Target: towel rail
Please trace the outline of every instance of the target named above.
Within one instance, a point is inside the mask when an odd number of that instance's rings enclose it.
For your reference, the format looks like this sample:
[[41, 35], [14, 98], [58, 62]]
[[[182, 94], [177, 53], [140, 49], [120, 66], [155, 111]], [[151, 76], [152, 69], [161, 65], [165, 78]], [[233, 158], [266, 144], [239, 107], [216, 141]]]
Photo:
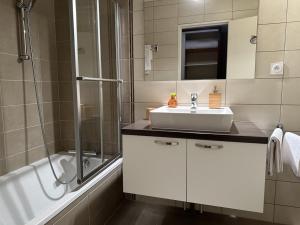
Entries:
[[276, 127], [276, 128], [280, 128], [283, 132], [284, 133], [285, 132], [284, 127], [282, 123], [278, 123]]

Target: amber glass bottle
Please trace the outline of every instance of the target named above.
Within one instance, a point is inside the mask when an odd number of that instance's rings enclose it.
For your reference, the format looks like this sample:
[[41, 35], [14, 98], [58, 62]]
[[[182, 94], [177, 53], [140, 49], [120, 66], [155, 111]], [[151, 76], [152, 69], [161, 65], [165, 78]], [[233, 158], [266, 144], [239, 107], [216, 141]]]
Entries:
[[177, 104], [176, 93], [171, 93], [170, 98], [168, 102], [168, 107], [175, 108], [177, 107]]

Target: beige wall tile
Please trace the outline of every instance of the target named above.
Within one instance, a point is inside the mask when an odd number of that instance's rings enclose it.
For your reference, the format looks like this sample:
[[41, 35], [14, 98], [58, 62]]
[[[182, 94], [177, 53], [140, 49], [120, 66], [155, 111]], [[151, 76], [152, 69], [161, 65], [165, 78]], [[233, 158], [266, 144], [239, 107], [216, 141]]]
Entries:
[[288, 7], [287, 20], [288, 22], [295, 21], [300, 21], [300, 17], [299, 13], [300, 9], [300, 2], [297, 0], [288, 0]]
[[134, 11], [143, 10], [144, 4], [144, 0], [133, 0], [133, 9]]
[[286, 34], [286, 47], [285, 45], [286, 50], [293, 50], [300, 49], [300, 22], [293, 22], [291, 23], [287, 23]]
[[133, 47], [134, 54], [134, 58], [144, 58], [144, 35], [135, 35], [133, 38], [134, 42]]
[[72, 87], [72, 83], [70, 82], [60, 82], [59, 85], [60, 85], [59, 88], [59, 95], [60, 101], [72, 101], [73, 97]]
[[258, 31], [257, 50], [260, 51], [277, 51], [284, 50], [285, 36], [285, 29], [286, 25], [284, 24], [270, 24], [266, 25], [259, 25], [258, 27]]
[[233, 12], [233, 19], [247, 18], [248, 17], [257, 16], [258, 12], [258, 10], [256, 9], [252, 10], [248, 10], [236, 11]]
[[35, 98], [35, 94], [33, 84], [34, 83], [29, 81], [24, 82], [20, 81], [1, 81], [1, 99], [2, 105], [12, 105], [27, 104], [34, 103], [36, 102]]
[[135, 59], [134, 62], [134, 79], [137, 80], [144, 80], [144, 71], [145, 73], [144, 66], [144, 59]]
[[16, 8], [11, 5], [10, 5], [2, 3], [0, 9], [0, 16], [1, 14], [0, 25], [1, 29], [0, 40], [1, 45], [0, 46], [0, 52], [4, 53], [8, 53], [16, 55], [18, 54], [18, 39], [16, 33], [17, 35], [17, 28], [16, 23], [17, 25], [17, 19], [15, 9]]
[[18, 58], [19, 57], [15, 55], [1, 54], [0, 55], [0, 77], [1, 79], [12, 80], [21, 80], [23, 79], [23, 75], [22, 68], [21, 64], [17, 63]]
[[1, 159], [0, 160], [0, 176], [4, 175], [6, 172], [6, 164], [5, 160]]
[[28, 157], [28, 163], [30, 163], [30, 164], [42, 159], [46, 157], [46, 151], [44, 147], [45, 146], [40, 146], [35, 148], [34, 148], [26, 152], [26, 153]]
[[146, 1], [144, 0], [144, 7], [153, 7], [154, 5], [154, 1], [148, 0], [150, 1]]
[[233, 0], [233, 9], [234, 11], [241, 10], [258, 9], [259, 4], [259, 0], [250, 0], [252, 1], [246, 0]]
[[[5, 149], [4, 138], [4, 134], [2, 133], [0, 133], [0, 160], [4, 159], [5, 157]], [[4, 161], [0, 161], [3, 163], [4, 163]], [[4, 168], [3, 166], [2, 170]], [[1, 171], [1, 167], [0, 169]]]
[[154, 7], [154, 19], [160, 19], [173, 18], [177, 17], [177, 4], [174, 4], [170, 5], [158, 6]]
[[228, 20], [232, 19], [233, 15], [233, 13], [231, 12], [225, 12], [223, 13], [219, 13], [205, 14], [204, 19], [204, 21], [208, 22], [211, 21], [219, 21]]
[[194, 16], [189, 16], [179, 17], [178, 20], [178, 24], [186, 24], [199, 23], [204, 22], [205, 15], [192, 15]]
[[144, 80], [147, 81], [153, 81], [154, 79], [153, 80], [154, 72], [153, 70], [149, 72], [144, 74]]
[[158, 59], [154, 59], [153, 62], [153, 67], [155, 71], [158, 70], [158, 71], [165, 70], [171, 70], [173, 71], [177, 70], [178, 66], [178, 59], [176, 58], [162, 58]]
[[285, 51], [284, 62], [285, 60], [284, 76], [287, 77], [300, 77], [300, 63], [299, 65], [300, 57], [300, 51]]
[[177, 4], [177, 1], [175, 0], [154, 0], [154, 6], [169, 5], [173, 4]]
[[282, 182], [277, 182], [276, 185], [276, 204], [281, 205], [297, 207], [300, 207], [300, 183]]
[[200, 81], [178, 81], [177, 84], [177, 99], [180, 104], [184, 104], [185, 103], [190, 104], [191, 100], [191, 93], [197, 93], [198, 95], [198, 103], [201, 104], [208, 104], [209, 100], [209, 93], [213, 92], [215, 86], [216, 86], [218, 91], [222, 94], [222, 103], [225, 104], [225, 81], [223, 80], [204, 80]]
[[37, 107], [36, 103], [31, 105], [25, 105], [11, 106], [3, 107], [2, 112], [3, 110], [3, 120], [4, 130], [7, 131], [25, 128], [26, 127], [33, 126], [39, 124], [39, 120]]
[[178, 38], [178, 34], [177, 31], [172, 31], [174, 32], [163, 32], [155, 33], [154, 36], [154, 42], [158, 44], [158, 45], [162, 45], [169, 44], [177, 45]]
[[165, 58], [173, 58], [178, 56], [178, 46], [176, 45], [160, 45], [157, 52], [153, 52], [155, 53], [153, 55], [154, 59]]
[[[145, 33], [144, 40], [144, 44], [153, 44], [154, 42], [154, 33], [147, 33], [146, 35]], [[153, 24], [153, 32], [154, 30], [154, 22]]]
[[291, 225], [299, 225], [300, 217], [300, 208], [291, 207], [275, 205], [275, 212], [274, 221], [275, 223]]
[[25, 152], [24, 152], [8, 157], [5, 159], [5, 163], [6, 167], [5, 172], [10, 172], [20, 168], [21, 167], [25, 166], [28, 162]]
[[43, 102], [58, 101], [59, 99], [59, 83], [57, 82], [42, 82], [42, 100]]
[[190, 16], [195, 15], [204, 14], [204, 0], [196, 1], [185, 0], [181, 0], [180, 2], [179, 0], [178, 11], [178, 16], [182, 17], [183, 16]]
[[150, 34], [154, 32], [154, 22], [152, 21], [145, 21], [144, 24], [144, 33], [146, 34]]
[[135, 11], [133, 14], [133, 35], [137, 35], [144, 34], [144, 12], [142, 11]]
[[178, 78], [178, 71], [173, 71], [167, 70], [169, 71], [154, 71], [153, 76], [153, 80], [160, 81], [164, 81], [177, 80]]
[[233, 7], [232, 4], [232, 0], [221, 0], [223, 1], [215, 0], [205, 0], [205, 14], [214, 13], [219, 13], [223, 12], [232, 11]]
[[144, 19], [147, 20], [153, 20], [154, 18], [154, 7], [146, 7], [148, 8], [144, 8]]
[[277, 79], [256, 79], [252, 80], [227, 80], [227, 87], [226, 94], [227, 92], [226, 100], [226, 104], [230, 105], [239, 104], [281, 104], [281, 80]]
[[[53, 109], [47, 110], [51, 112], [50, 117], [54, 114], [55, 117], [55, 112], [56, 108], [59, 108], [59, 118], [60, 120], [69, 121], [73, 121], [74, 117], [74, 108], [73, 102], [69, 101], [71, 102], [64, 101], [66, 102], [61, 102], [58, 107], [55, 102], [53, 107], [53, 102], [52, 105]], [[51, 122], [50, 120], [49, 122]], [[50, 106], [51, 108], [51, 105]]]
[[274, 76], [270, 75], [271, 62], [272, 63], [279, 62], [284, 60], [284, 53], [283, 51], [280, 51], [276, 52], [257, 52], [256, 57], [256, 78], [280, 78], [283, 76]]
[[283, 123], [285, 127], [285, 130], [290, 131], [300, 131], [300, 116], [299, 118], [300, 112], [300, 106], [292, 105], [282, 105], [282, 110], [281, 108], [282, 114], [281, 119], [281, 123]]
[[250, 121], [254, 123], [259, 128], [263, 130], [273, 130], [276, 126], [280, 118], [280, 105], [232, 105], [230, 106], [234, 113], [234, 120], [237, 121]]
[[262, 0], [260, 1], [259, 10], [259, 24], [277, 23], [284, 22], [286, 21], [287, 1], [288, 0]]
[[176, 82], [174, 81], [170, 81], [166, 82], [162, 81], [144, 82], [136, 81], [134, 87], [135, 85], [135, 102], [140, 102], [144, 103], [146, 102], [161, 103], [166, 104], [169, 99], [170, 93], [175, 92], [176, 92]]
[[145, 119], [146, 117], [146, 109], [149, 108], [157, 108], [167, 104], [168, 103], [141, 103], [135, 102], [135, 113], [134, 111], [135, 115], [135, 119], [136, 121]]
[[300, 98], [299, 100], [300, 92], [300, 78], [285, 78], [283, 81], [283, 87], [282, 100], [282, 104], [296, 104], [300, 105]]
[[167, 19], [163, 19], [155, 20], [154, 23], [154, 31], [157, 32], [162, 32], [173, 31], [177, 31], [177, 18], [171, 18]]
[[[58, 102], [49, 102], [43, 104], [43, 111], [44, 123], [51, 123], [59, 121], [60, 117], [60, 107]], [[66, 103], [64, 106], [65, 108], [61, 110], [64, 112], [69, 109], [69, 105], [71, 104]], [[73, 107], [71, 112], [71, 114], [69, 114], [69, 119], [71, 119], [73, 115]], [[38, 117], [39, 116], [35, 117], [38, 118]], [[73, 103], [72, 105], [73, 106]]]
[[5, 146], [5, 155], [6, 157], [14, 155], [18, 153], [25, 152], [26, 150], [26, 134], [24, 129], [20, 129], [22, 130], [18, 130], [10, 132], [4, 134]]

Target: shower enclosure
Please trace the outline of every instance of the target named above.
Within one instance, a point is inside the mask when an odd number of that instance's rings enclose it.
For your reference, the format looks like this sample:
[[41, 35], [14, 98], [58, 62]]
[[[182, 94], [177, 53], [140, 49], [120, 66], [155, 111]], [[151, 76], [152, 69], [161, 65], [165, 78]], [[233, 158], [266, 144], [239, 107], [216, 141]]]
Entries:
[[[72, 51], [72, 73], [75, 129], [75, 144], [77, 163], [77, 173], [78, 183], [82, 183], [95, 173], [121, 156], [121, 141], [120, 136], [122, 85], [123, 81], [120, 77], [120, 57], [122, 49], [120, 42], [121, 27], [120, 26], [120, 3], [116, 0], [70, 0], [71, 36], [72, 43], [71, 47]], [[93, 169], [86, 170], [88, 164], [91, 157], [97, 161]]]

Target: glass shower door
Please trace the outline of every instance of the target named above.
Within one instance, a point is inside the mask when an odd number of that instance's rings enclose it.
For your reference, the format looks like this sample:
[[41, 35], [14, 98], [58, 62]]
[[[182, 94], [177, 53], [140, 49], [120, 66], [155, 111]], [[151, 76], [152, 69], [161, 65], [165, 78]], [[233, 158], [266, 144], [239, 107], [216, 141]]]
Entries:
[[113, 1], [107, 0], [71, 0], [72, 5], [71, 16], [73, 26], [72, 31], [73, 90], [74, 102], [75, 124], [75, 143], [77, 162], [77, 174], [79, 183], [83, 182], [88, 178], [120, 155], [120, 97], [121, 81], [118, 75], [118, 54], [117, 50], [118, 28], [117, 9]]

